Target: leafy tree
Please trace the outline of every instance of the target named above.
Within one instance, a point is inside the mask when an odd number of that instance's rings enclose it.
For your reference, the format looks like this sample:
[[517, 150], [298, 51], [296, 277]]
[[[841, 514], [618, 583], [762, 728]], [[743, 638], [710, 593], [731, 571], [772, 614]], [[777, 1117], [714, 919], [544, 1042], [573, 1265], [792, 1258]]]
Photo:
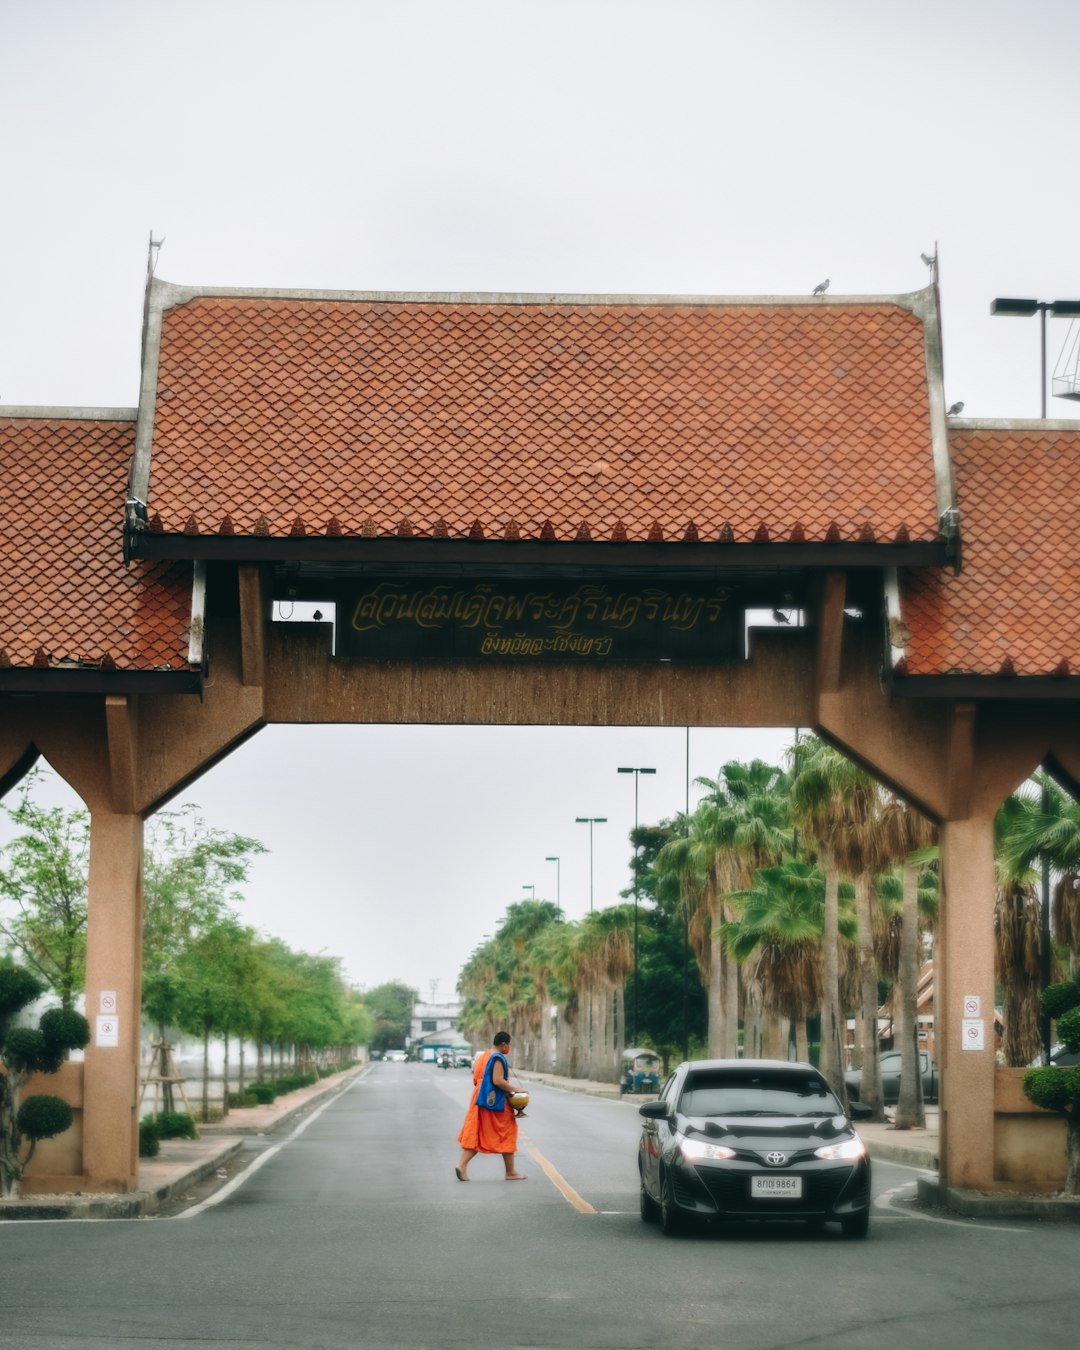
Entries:
[[59, 1097], [36, 1093], [22, 1100], [22, 1091], [34, 1073], [56, 1073], [71, 1049], [82, 1048], [89, 1042], [89, 1026], [82, 1014], [62, 1008], [48, 1010], [41, 1015], [37, 1027], [16, 1024], [21, 1013], [45, 992], [45, 984], [28, 969], [8, 963], [0, 965], [0, 1149], [0, 1194], [17, 1196], [26, 1167], [32, 1159], [38, 1141], [64, 1132], [72, 1125], [73, 1109]]
[[242, 899], [241, 887], [248, 879], [253, 858], [268, 851], [258, 840], [208, 827], [192, 803], [175, 812], [162, 812], [154, 817], [148, 830], [144, 850], [143, 1009], [158, 1026], [162, 1040], [167, 1026], [177, 1022], [179, 993], [176, 983], [176, 964], [189, 945], [229, 916], [232, 906]]
[[404, 1046], [409, 1035], [414, 1006], [418, 999], [418, 991], [399, 980], [393, 980], [363, 991], [364, 1002], [374, 1019], [375, 1025], [371, 1045], [372, 1053], [381, 1053], [386, 1050]]
[[0, 901], [8, 901], [7, 912], [0, 914], [0, 936], [20, 954], [26, 965], [58, 993], [63, 1009], [71, 1010], [84, 985], [87, 911], [87, 871], [89, 847], [89, 819], [87, 811], [40, 807], [32, 799], [43, 775], [35, 769], [21, 782], [15, 806], [0, 806], [17, 833], [0, 851]]
[[[1022, 1080], [1023, 1089], [1028, 1098], [1038, 1106], [1057, 1112], [1065, 1118], [1067, 1126], [1067, 1169], [1065, 1192], [1070, 1195], [1080, 1195], [1080, 1063], [1068, 1066], [1053, 1065], [1030, 1069]], [[1080, 978], [1048, 986], [1042, 995], [1041, 1006], [1043, 1014], [1056, 1020], [1058, 1033], [1066, 1049], [1073, 1054], [1080, 1054]]]

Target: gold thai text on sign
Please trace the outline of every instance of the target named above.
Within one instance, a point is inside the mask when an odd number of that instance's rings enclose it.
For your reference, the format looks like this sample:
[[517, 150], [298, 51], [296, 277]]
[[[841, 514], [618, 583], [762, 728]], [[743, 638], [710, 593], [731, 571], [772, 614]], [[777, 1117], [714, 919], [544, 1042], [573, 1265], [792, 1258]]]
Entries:
[[569, 585], [428, 584], [416, 585], [381, 582], [366, 590], [347, 607], [349, 620], [340, 636], [342, 655], [372, 659], [554, 660], [572, 661], [705, 659], [733, 654], [739, 624], [731, 589], [686, 590], [649, 586], [633, 589], [596, 583]]

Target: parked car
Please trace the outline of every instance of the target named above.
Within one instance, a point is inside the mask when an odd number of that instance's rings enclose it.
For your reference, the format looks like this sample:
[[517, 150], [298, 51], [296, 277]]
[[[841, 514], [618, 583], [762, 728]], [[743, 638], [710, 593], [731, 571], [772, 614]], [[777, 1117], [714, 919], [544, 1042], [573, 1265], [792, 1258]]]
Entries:
[[[884, 1104], [895, 1105], [899, 1099], [901, 1058], [901, 1051], [895, 1050], [881, 1053], [880, 1058]], [[939, 1082], [937, 1069], [926, 1052], [918, 1051], [922, 1077], [924, 1102], [933, 1104], [938, 1101]], [[862, 1081], [862, 1069], [845, 1071], [844, 1078], [850, 1102], [859, 1101]]]
[[[823, 1076], [810, 1065], [768, 1060], [707, 1060], [682, 1063], [667, 1081], [658, 1100], [638, 1107], [644, 1124], [639, 1145], [640, 1209], [644, 1222], [659, 1222], [668, 1235], [696, 1221], [800, 1219], [814, 1225], [837, 1220], [848, 1237], [866, 1237], [870, 1212], [870, 1160], [865, 1147]], [[864, 1119], [871, 1109], [855, 1104], [851, 1116]]]

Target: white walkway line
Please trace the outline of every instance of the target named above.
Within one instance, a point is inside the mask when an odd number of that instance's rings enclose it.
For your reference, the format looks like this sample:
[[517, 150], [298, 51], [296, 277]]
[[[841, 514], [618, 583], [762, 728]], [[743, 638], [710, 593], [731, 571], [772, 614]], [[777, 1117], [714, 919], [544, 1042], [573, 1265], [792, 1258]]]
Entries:
[[982, 1231], [993, 1231], [1016, 1234], [1026, 1234], [1031, 1231], [1026, 1229], [991, 1225], [978, 1220], [963, 1220], [949, 1219], [912, 1210], [900, 1209], [893, 1204], [893, 1198], [901, 1192], [907, 1190], [909, 1186], [900, 1186], [885, 1192], [875, 1198], [873, 1206], [885, 1209], [890, 1209], [899, 1216], [912, 1219], [949, 1226], [955, 1226]]

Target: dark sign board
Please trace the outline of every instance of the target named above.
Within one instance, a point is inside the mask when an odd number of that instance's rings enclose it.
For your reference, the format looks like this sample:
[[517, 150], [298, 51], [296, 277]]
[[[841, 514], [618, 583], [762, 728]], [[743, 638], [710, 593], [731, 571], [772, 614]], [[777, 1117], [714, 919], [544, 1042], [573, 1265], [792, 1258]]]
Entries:
[[729, 587], [683, 588], [659, 585], [588, 583], [475, 583], [457, 579], [447, 582], [379, 582], [339, 605], [338, 655], [365, 660], [425, 660], [599, 662], [703, 661], [742, 655], [742, 614]]

